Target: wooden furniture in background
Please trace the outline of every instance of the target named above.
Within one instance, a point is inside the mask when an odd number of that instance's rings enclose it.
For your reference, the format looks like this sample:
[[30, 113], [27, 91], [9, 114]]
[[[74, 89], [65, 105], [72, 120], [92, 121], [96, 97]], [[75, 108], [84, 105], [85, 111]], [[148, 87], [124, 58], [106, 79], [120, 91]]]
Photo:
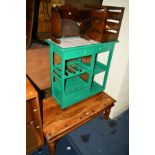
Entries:
[[28, 79], [26, 77], [26, 151], [27, 155], [31, 153], [33, 151], [37, 149], [43, 145], [44, 143], [44, 139], [42, 129], [42, 122], [40, 113], [40, 109], [38, 97], [38, 94]]
[[43, 100], [43, 131], [47, 141], [48, 141], [49, 147], [49, 148], [51, 155], [54, 155], [55, 152], [56, 140], [85, 123], [99, 115], [103, 113], [106, 120], [107, 119], [108, 119], [110, 111], [116, 101], [104, 92], [102, 92], [98, 94], [76, 104], [67, 108], [68, 109], [62, 110], [56, 102], [53, 97], [49, 97], [49, 98]]
[[[51, 10], [53, 6], [58, 6], [67, 5], [65, 4], [70, 5], [74, 8], [79, 9], [85, 9], [85, 5], [91, 5], [95, 7], [101, 7], [102, 5], [102, 0], [73, 0], [75, 1], [71, 0], [36, 0], [39, 1], [39, 5], [38, 22], [38, 26], [34, 28], [38, 29], [37, 30], [37, 38], [42, 41], [43, 41], [48, 38], [51, 38]], [[78, 27], [74, 25], [76, 24], [73, 25], [76, 27]]]
[[104, 31], [105, 25], [106, 14], [106, 10], [93, 10], [91, 13], [92, 18], [91, 21], [91, 28], [87, 30], [85, 34], [83, 35], [85, 35], [90, 39], [92, 39], [96, 41], [101, 42], [102, 40], [102, 35]]
[[29, 47], [31, 43], [32, 35], [33, 23], [34, 19], [35, 5], [35, 0], [26, 0], [26, 47], [28, 48]]
[[85, 5], [90, 5], [96, 7], [101, 7], [102, 5], [103, 0], [65, 0], [65, 4], [68, 4], [73, 6], [74, 7], [75, 7], [79, 9], [85, 9]]
[[50, 86], [51, 88], [50, 79], [50, 65], [49, 54], [49, 50], [48, 46], [43, 45], [41, 44], [33, 43], [31, 47], [26, 50], [26, 73], [28, 76], [35, 84], [40, 90], [44, 90], [49, 88]]
[[118, 38], [122, 20], [124, 12], [124, 7], [108, 6], [102, 6], [98, 7], [87, 5], [82, 9], [84, 10], [75, 8], [71, 5], [65, 5], [59, 7], [53, 8], [51, 12], [51, 38], [54, 42], [59, 43], [60, 43], [59, 37], [81, 36], [86, 39], [92, 39], [99, 42], [107, 42], [116, 41]]
[[51, 35], [52, 39], [58, 43], [60, 43], [60, 41], [58, 39], [61, 37], [65, 37], [78, 36], [82, 33], [86, 31], [90, 26], [90, 11], [88, 10], [80, 10], [75, 7], [75, 8], [69, 5], [65, 5], [63, 6], [52, 8], [51, 15]]
[[64, 0], [40, 0], [39, 10], [38, 19], [37, 35], [38, 39], [42, 41], [43, 41], [48, 38], [51, 38], [51, 13], [52, 5], [60, 5], [64, 4]]
[[40, 0], [39, 11], [38, 18], [38, 22], [37, 35], [38, 39], [43, 41], [46, 38], [50, 38], [51, 26], [50, 22], [51, 16], [51, 5], [50, 0], [46, 1], [48, 0]]
[[92, 10], [92, 15], [91, 13], [92, 18], [91, 20], [92, 24], [91, 25], [92, 27], [85, 32], [82, 36], [83, 38], [88, 39], [92, 39], [99, 42], [105, 42], [116, 41], [118, 38], [120, 29], [125, 7], [108, 6], [104, 6], [96, 8], [91, 6], [89, 7], [93, 9], [95, 10]]
[[122, 20], [124, 13], [124, 9], [125, 9], [124, 7], [110, 6], [102, 6], [102, 9], [106, 9], [107, 10], [106, 15], [105, 29], [102, 36], [102, 42], [105, 42], [114, 41], [118, 39], [119, 34], [121, 26]]

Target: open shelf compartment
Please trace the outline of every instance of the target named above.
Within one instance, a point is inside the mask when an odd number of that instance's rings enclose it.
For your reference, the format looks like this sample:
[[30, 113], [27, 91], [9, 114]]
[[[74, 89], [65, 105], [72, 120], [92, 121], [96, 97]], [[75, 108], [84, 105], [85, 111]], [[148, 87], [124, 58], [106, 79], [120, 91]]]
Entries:
[[[77, 76], [83, 74], [87, 72], [89, 72], [90, 67], [88, 66], [90, 65], [86, 64], [79, 60], [75, 60], [73, 61], [67, 62], [65, 70], [65, 74], [64, 77], [65, 79]], [[61, 78], [62, 77], [61, 64], [56, 64], [58, 65], [54, 65], [53, 69], [54, 75], [55, 76], [58, 78]]]
[[101, 92], [99, 91], [103, 90], [103, 87], [99, 84], [97, 82], [93, 81], [91, 89], [91, 93]]
[[[69, 94], [79, 90], [85, 88], [89, 86], [87, 81], [82, 79], [80, 76], [74, 76], [76, 77], [72, 77], [65, 80], [65, 84], [64, 91], [65, 94]], [[60, 94], [64, 93], [62, 92], [63, 90], [61, 88], [61, 81], [57, 80], [55, 82], [54, 80], [54, 84], [53, 82], [55, 89], [56, 87]]]
[[67, 66], [65, 72], [65, 79], [78, 76], [79, 75], [83, 74], [89, 71], [89, 66], [81, 61], [79, 60], [75, 60], [73, 61], [67, 62]]
[[80, 89], [84, 89], [82, 88], [88, 87], [88, 83], [79, 76], [75, 76], [75, 77], [70, 78], [66, 80], [65, 89], [65, 94], [68, 94], [79, 90]]
[[97, 61], [94, 68], [94, 74], [96, 74], [106, 71], [107, 67], [107, 66]]
[[53, 75], [56, 79], [61, 80], [62, 75], [61, 68], [61, 64], [56, 64], [58, 65], [53, 65]]

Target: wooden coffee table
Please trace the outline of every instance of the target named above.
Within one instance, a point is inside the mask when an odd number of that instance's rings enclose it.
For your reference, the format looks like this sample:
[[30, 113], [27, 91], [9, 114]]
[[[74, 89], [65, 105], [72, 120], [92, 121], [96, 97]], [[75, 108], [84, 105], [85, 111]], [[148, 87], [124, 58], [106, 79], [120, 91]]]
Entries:
[[108, 120], [110, 111], [116, 101], [105, 93], [103, 92], [102, 92], [98, 94], [87, 99], [67, 108], [68, 109], [62, 110], [56, 102], [53, 97], [50, 97], [43, 100], [43, 130], [45, 137], [48, 142], [49, 148], [51, 155], [55, 154], [55, 151], [56, 141], [61, 137], [85, 123], [99, 115], [103, 113], [106, 120], [107, 118]]

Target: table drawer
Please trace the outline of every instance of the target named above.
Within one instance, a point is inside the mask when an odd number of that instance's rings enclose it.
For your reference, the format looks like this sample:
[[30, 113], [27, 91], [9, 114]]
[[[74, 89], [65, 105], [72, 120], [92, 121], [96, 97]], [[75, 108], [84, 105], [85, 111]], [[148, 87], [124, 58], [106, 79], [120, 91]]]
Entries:
[[31, 82], [30, 82], [27, 77], [26, 82], [26, 153], [29, 154], [33, 151], [40, 147], [44, 144], [44, 140], [42, 128], [42, 122], [41, 118], [40, 109], [39, 103], [38, 94], [34, 87], [32, 86]]
[[42, 132], [41, 125], [40, 127], [40, 122], [38, 121], [32, 121], [32, 122], [26, 125], [26, 146], [27, 152], [31, 152], [35, 150], [42, 145], [43, 145]]
[[36, 98], [33, 98], [33, 99], [26, 101], [26, 124], [28, 124], [32, 122], [33, 121], [38, 121], [40, 116], [39, 117], [39, 113], [38, 115], [40, 109], [39, 109], [37, 105]]
[[110, 49], [111, 48], [107, 45], [99, 47], [98, 47], [97, 51], [98, 49], [98, 53], [106, 51], [109, 51]]
[[93, 49], [95, 48], [89, 48], [85, 49], [82, 50], [80, 48], [79, 50], [77, 49], [75, 50], [76, 49], [66, 52], [64, 56], [65, 59], [72, 59], [76, 58], [81, 57], [92, 55]]

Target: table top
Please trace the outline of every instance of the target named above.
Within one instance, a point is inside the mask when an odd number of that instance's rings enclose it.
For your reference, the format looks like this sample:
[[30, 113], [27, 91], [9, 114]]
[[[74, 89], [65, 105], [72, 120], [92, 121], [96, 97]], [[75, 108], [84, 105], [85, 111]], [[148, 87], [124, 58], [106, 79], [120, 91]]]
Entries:
[[62, 48], [66, 48], [75, 47], [89, 45], [100, 43], [93, 40], [87, 40], [80, 37], [69, 37], [67, 38], [60, 38], [59, 41], [60, 39], [60, 44], [58, 44], [54, 42], [50, 39], [47, 39], [48, 42], [51, 42]]
[[50, 47], [39, 44], [34, 44], [36, 45], [32, 45], [30, 49], [29, 47], [26, 51], [26, 73], [31, 80], [35, 83], [40, 90], [43, 90], [48, 88], [51, 87], [50, 78], [50, 65], [49, 48]]
[[115, 100], [104, 92], [102, 92], [85, 100], [73, 105], [69, 107], [64, 110], [62, 110], [56, 102], [53, 97], [49, 97], [49, 98], [43, 100], [43, 131], [45, 136], [47, 140], [54, 141], [71, 131], [76, 128], [90, 120], [94, 118], [98, 115], [102, 113], [106, 108], [111, 107], [114, 105]]
[[67, 37], [65, 38], [60, 38], [59, 41], [60, 39], [60, 44], [55, 43], [55, 42], [50, 39], [46, 39], [46, 42], [50, 44], [51, 45], [55, 45], [60, 48], [63, 49], [75, 48], [86, 47], [91, 46], [89, 47], [98, 46], [110, 44], [113, 44], [119, 42], [117, 39], [117, 41], [107, 42], [99, 42], [89, 39], [91, 40], [87, 40], [80, 37]]

